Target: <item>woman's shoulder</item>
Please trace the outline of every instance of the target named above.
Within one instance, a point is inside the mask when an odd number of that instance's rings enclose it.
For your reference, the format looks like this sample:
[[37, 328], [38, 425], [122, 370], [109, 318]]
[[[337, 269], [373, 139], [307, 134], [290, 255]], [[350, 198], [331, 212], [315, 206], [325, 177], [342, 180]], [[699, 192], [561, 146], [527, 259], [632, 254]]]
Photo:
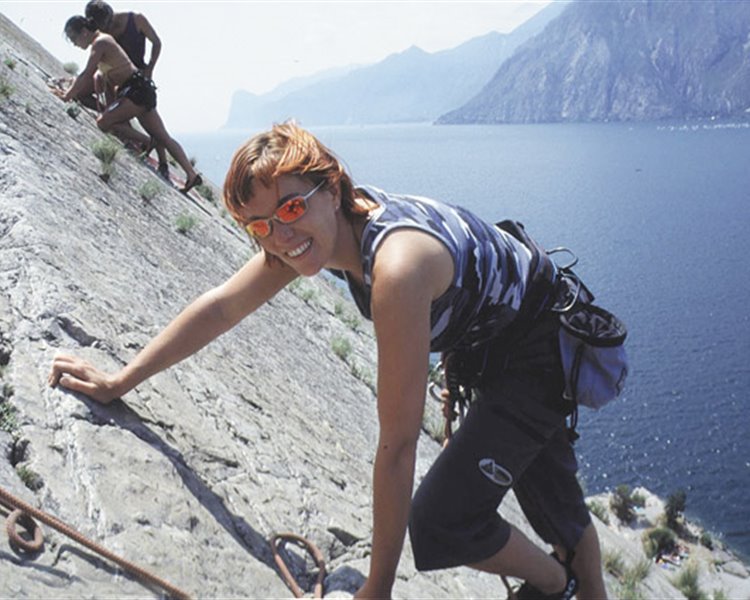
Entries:
[[99, 31], [92, 45], [93, 46], [104, 47], [108, 47], [117, 46], [117, 43], [113, 36], [105, 32]]

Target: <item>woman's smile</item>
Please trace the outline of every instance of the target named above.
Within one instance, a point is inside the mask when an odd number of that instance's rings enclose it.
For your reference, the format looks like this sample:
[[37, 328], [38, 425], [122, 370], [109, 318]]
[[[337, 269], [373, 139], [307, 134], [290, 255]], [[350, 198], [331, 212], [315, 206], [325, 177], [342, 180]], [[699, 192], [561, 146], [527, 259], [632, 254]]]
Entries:
[[297, 258], [303, 254], [311, 247], [312, 243], [312, 239], [310, 238], [292, 250], [285, 253], [287, 257], [294, 259]]

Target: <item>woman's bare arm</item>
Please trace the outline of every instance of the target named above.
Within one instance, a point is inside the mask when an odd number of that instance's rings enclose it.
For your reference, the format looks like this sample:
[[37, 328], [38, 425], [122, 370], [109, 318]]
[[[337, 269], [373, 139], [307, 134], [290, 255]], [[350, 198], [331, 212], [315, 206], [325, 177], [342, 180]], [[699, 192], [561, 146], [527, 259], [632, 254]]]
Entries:
[[48, 384], [62, 386], [87, 395], [95, 400], [105, 403], [126, 393], [151, 376], [173, 365], [198, 351], [211, 341], [231, 328], [273, 296], [297, 275], [290, 269], [279, 265], [271, 266], [265, 264], [263, 254], [259, 253], [225, 283], [203, 294], [190, 304], [127, 365], [116, 374], [104, 373], [83, 359], [67, 355], [60, 355], [54, 358]]
[[357, 596], [364, 598], [389, 598], [407, 527], [413, 484], [417, 442], [422, 422], [429, 358], [431, 302], [446, 290], [453, 278], [453, 264], [449, 253], [441, 243], [426, 234], [414, 231], [392, 233], [384, 242], [377, 255], [373, 275], [372, 311], [378, 343], [378, 412], [380, 429], [373, 476], [373, 542], [369, 578]]
[[144, 74], [149, 78], [152, 78], [154, 68], [160, 54], [162, 46], [160, 38], [146, 17], [141, 14], [136, 14], [134, 18], [137, 29], [150, 41], [151, 45], [150, 57], [144, 70]]

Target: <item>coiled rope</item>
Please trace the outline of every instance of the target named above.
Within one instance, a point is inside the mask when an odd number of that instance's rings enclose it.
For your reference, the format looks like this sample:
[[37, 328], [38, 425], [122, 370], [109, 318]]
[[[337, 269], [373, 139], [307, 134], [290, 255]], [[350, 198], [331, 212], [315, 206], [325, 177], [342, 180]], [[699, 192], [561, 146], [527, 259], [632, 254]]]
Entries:
[[[131, 562], [120, 557], [97, 543], [90, 540], [63, 522], [17, 498], [0, 487], [0, 502], [12, 511], [6, 522], [6, 528], [9, 539], [20, 548], [28, 552], [35, 552], [41, 549], [43, 542], [43, 537], [41, 529], [34, 519], [38, 520], [55, 529], [82, 545], [115, 563], [134, 576], [139, 579], [162, 588], [171, 597], [179, 599], [189, 599], [189, 595], [185, 592], [159, 577]], [[34, 534], [34, 541], [30, 542], [20, 537], [16, 530], [16, 523], [21, 523], [29, 532]]]
[[272, 537], [270, 542], [275, 561], [278, 568], [283, 579], [296, 598], [302, 598], [304, 594], [279, 553], [279, 547], [282, 541], [289, 541], [294, 543], [307, 551], [314, 561], [318, 569], [318, 574], [314, 590], [314, 598], [319, 599], [323, 598], [323, 582], [326, 574], [325, 561], [321, 552], [312, 542], [301, 536], [291, 533], [279, 533]]

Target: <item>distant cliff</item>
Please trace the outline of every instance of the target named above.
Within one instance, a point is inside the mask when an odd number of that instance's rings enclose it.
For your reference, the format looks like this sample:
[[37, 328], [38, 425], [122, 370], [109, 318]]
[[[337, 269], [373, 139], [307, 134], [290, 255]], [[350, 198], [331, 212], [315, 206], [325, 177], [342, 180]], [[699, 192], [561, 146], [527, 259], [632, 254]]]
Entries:
[[267, 127], [272, 123], [294, 118], [306, 126], [325, 125], [395, 123], [432, 121], [445, 112], [462, 104], [475, 95], [496, 71], [500, 64], [522, 43], [537, 33], [563, 10], [564, 5], [553, 3], [508, 35], [493, 32], [466, 42], [453, 49], [430, 53], [414, 47], [388, 57], [377, 64], [327, 72], [311, 78], [290, 82], [267, 94], [257, 96], [240, 90], [233, 95], [226, 127], [233, 128]]
[[574, 2], [539, 35], [531, 39], [503, 64], [492, 79], [477, 95], [462, 106], [440, 117], [437, 123], [525, 123], [571, 121], [616, 121], [750, 116], [750, 1], [703, 0], [696, 2], [615, 0], [608, 2]]
[[[371, 546], [371, 470], [377, 435], [376, 401], [373, 392], [376, 352], [370, 327], [357, 316], [352, 303], [322, 277], [301, 280], [201, 352], [139, 386], [120, 400], [104, 407], [76, 394], [46, 387], [50, 362], [57, 352], [72, 352], [112, 371], [131, 359], [186, 303], [231, 275], [253, 253], [244, 235], [228, 221], [224, 210], [204, 198], [187, 198], [168, 187], [133, 156], [120, 147], [108, 184], [99, 178], [102, 167], [91, 148], [104, 138], [89, 113], [62, 104], [47, 88], [50, 78], [64, 75], [60, 63], [0, 15], [0, 487], [61, 520], [99, 544], [148, 569], [197, 598], [282, 598], [291, 596], [277, 572], [267, 539], [277, 531], [291, 531], [309, 537], [321, 550], [329, 572], [324, 582], [326, 597], [350, 597], [368, 572]], [[46, 525], [44, 550], [29, 554], [13, 549], [4, 534], [0, 537], [0, 598], [127, 598], [164, 597]], [[407, 540], [393, 593], [400, 598], [499, 598], [505, 593], [497, 577], [462, 569], [417, 574]], [[609, 563], [606, 581], [613, 597], [621, 597], [622, 570], [645, 560], [639, 535], [657, 519], [644, 513], [633, 526], [623, 526], [604, 513], [595, 521], [606, 555], [620, 559]], [[690, 558], [699, 565], [702, 590], [722, 589], [730, 599], [750, 596], [746, 567], [728, 552], [689, 545]], [[680, 598], [670, 572], [648, 562], [637, 587], [643, 598]], [[290, 566], [309, 593], [317, 576], [315, 566], [290, 545]], [[421, 435], [415, 472], [420, 479], [441, 448], [426, 432]], [[534, 539], [512, 494], [502, 506], [503, 515]], [[659, 514], [658, 499], [648, 495], [646, 508]], [[439, 405], [428, 399], [428, 416], [435, 417]], [[5, 525], [9, 511], [0, 507], [0, 524]]]

